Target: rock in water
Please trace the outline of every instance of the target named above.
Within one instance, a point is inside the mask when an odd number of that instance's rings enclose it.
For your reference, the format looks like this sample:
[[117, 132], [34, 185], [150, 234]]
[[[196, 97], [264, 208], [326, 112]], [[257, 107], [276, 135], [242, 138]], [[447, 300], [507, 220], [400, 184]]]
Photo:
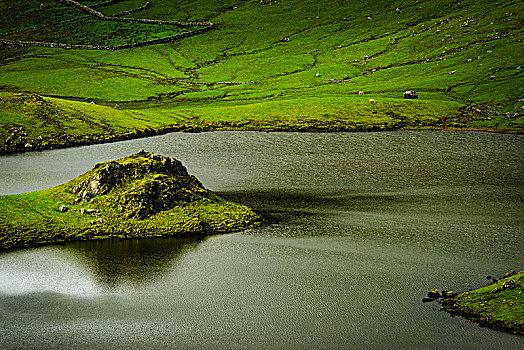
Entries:
[[438, 289], [436, 289], [429, 291], [427, 294], [428, 298], [437, 299], [439, 299], [441, 297], [440, 293]]

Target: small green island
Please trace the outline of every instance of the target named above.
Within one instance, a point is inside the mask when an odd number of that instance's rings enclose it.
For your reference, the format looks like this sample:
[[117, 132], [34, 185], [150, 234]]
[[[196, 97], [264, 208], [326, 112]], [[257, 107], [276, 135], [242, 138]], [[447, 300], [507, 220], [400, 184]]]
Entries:
[[47, 189], [21, 194], [0, 196], [0, 250], [6, 250], [69, 241], [120, 238], [163, 237], [187, 235], [204, 235], [233, 232], [255, 227], [261, 222], [261, 218], [251, 209], [246, 206], [226, 201], [204, 187], [197, 178], [189, 174], [181, 162], [173, 158], [142, 151], [123, 158], [97, 164], [91, 170], [64, 184]]
[[436, 300], [441, 304], [443, 309], [454, 316], [459, 316], [481, 326], [488, 327], [497, 330], [504, 331], [520, 335], [524, 335], [524, 305], [523, 301], [524, 281], [524, 271], [507, 273], [502, 279], [494, 279], [493, 283], [483, 287], [457, 294], [447, 291], [443, 291], [433, 290], [428, 293], [428, 297], [423, 299], [423, 301], [431, 301]]

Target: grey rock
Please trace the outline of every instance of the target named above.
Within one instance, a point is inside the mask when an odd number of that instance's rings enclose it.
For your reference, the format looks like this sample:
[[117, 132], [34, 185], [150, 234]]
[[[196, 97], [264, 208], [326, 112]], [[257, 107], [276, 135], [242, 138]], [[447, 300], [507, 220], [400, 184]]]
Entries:
[[501, 287], [502, 290], [507, 290], [516, 288], [516, 284], [514, 280], [512, 279], [505, 281]]
[[418, 93], [417, 93], [413, 90], [409, 90], [404, 93], [404, 99], [418, 99]]
[[432, 290], [427, 293], [428, 298], [437, 299], [441, 297], [440, 293], [438, 289], [434, 289], [436, 290]]

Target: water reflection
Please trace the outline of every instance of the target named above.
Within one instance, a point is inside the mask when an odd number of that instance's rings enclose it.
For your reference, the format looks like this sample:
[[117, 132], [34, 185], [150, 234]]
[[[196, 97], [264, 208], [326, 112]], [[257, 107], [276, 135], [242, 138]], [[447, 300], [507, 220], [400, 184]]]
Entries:
[[159, 238], [132, 240], [112, 240], [76, 242], [67, 245], [66, 249], [80, 257], [93, 273], [95, 281], [100, 287], [112, 291], [124, 286], [135, 287], [140, 287], [154, 282], [173, 267], [177, 260], [195, 248], [206, 237], [182, 237], [178, 238]]

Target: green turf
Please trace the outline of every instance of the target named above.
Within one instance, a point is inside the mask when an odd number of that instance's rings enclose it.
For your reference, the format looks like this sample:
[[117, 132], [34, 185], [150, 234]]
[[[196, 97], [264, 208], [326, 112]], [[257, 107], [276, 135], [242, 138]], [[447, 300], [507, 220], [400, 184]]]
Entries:
[[[0, 89], [8, 93], [38, 94], [63, 100], [92, 101], [111, 107], [118, 103], [127, 118], [137, 112], [143, 115], [144, 121], [129, 120], [127, 132], [145, 136], [148, 123], [157, 132], [172, 130], [248, 129], [253, 130], [374, 130], [408, 128], [468, 128], [512, 132], [523, 132], [524, 81], [521, 68], [524, 64], [524, 4], [520, 1], [427, 0], [423, 1], [372, 1], [282, 0], [263, 5], [257, 1], [225, 0], [171, 1], [151, 0], [151, 7], [130, 17], [177, 21], [209, 21], [216, 25], [216, 30], [169, 43], [115, 51], [68, 50], [55, 48], [14, 48], [6, 45], [0, 46]], [[75, 10], [48, 0], [50, 15], [43, 20], [37, 7], [41, 1], [23, 0], [18, 2], [0, 1], [0, 8], [6, 13], [1, 26], [4, 31], [31, 27], [31, 19], [51, 25], [61, 18], [69, 19]], [[89, 26], [72, 30], [59, 27], [54, 35], [71, 43], [81, 38], [85, 43], [102, 39], [109, 43], [132, 42], [164, 33], [131, 26], [115, 37], [107, 27]], [[96, 9], [107, 15], [143, 6], [142, 0], [129, 0]], [[5, 139], [13, 123], [0, 103], [2, 137], [0, 147], [6, 151]], [[109, 129], [125, 128], [125, 122], [109, 113], [98, 117]], [[32, 120], [29, 111], [14, 126], [29, 128]], [[411, 88], [420, 94], [418, 100], [403, 100], [403, 93]], [[36, 39], [37, 30], [28, 30], [15, 35]], [[243, 85], [213, 85], [218, 82], [255, 82]], [[88, 115], [92, 107], [84, 103], [76, 106]], [[350, 81], [346, 83], [333, 83], [327, 79]], [[373, 98], [377, 104], [371, 105], [367, 98]], [[80, 129], [71, 133], [83, 134]]]
[[[460, 315], [481, 325], [514, 333], [524, 335], [524, 304], [523, 300], [524, 282], [524, 270], [514, 275], [505, 277], [487, 286], [459, 294], [452, 298], [442, 300], [444, 308], [451, 313]], [[512, 286], [509, 288], [505, 288], [506, 285]]]

